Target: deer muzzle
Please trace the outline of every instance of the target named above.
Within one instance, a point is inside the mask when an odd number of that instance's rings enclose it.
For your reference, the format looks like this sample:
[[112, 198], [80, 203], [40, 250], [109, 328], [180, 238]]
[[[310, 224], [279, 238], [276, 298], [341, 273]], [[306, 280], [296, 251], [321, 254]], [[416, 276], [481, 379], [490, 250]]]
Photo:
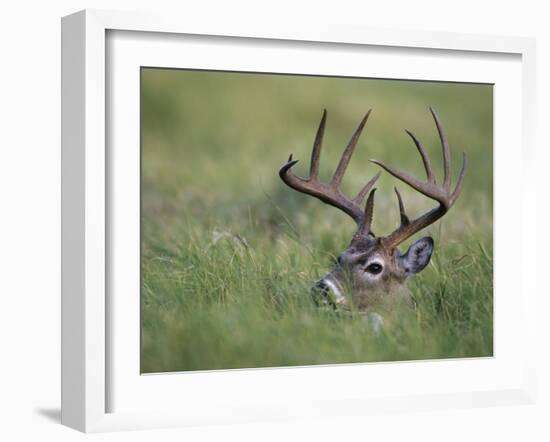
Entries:
[[312, 288], [312, 295], [313, 299], [317, 305], [329, 305], [335, 307], [335, 308], [345, 303], [346, 299], [338, 282], [333, 279], [330, 275], [328, 275], [314, 284]]

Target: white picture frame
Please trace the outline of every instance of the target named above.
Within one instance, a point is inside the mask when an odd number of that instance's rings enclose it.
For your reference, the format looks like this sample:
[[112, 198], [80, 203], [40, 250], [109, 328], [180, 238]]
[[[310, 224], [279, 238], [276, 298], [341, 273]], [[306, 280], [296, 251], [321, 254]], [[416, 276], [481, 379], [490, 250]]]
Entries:
[[[534, 210], [536, 198], [532, 174], [534, 147], [532, 138], [535, 88], [534, 43], [533, 39], [408, 31], [395, 32], [339, 26], [271, 27], [258, 23], [220, 25], [198, 20], [95, 10], [78, 12], [62, 19], [62, 403], [62, 423], [85, 432], [269, 420], [301, 417], [367, 414], [371, 412], [495, 405], [509, 403], [532, 403], [536, 394], [534, 342], [537, 291], [527, 257], [536, 254]], [[325, 396], [307, 389], [308, 401], [300, 400], [298, 396], [267, 401], [237, 395], [253, 385], [258, 389], [296, 382], [307, 385], [304, 368], [286, 369], [244, 370], [227, 374], [223, 372], [194, 374], [185, 387], [188, 392], [180, 407], [168, 406], [167, 392], [174, 388], [177, 375], [159, 376], [142, 387], [126, 380], [133, 379], [140, 383], [139, 372], [117, 374], [115, 385], [111, 382], [117, 369], [117, 346], [112, 346], [109, 336], [114, 335], [112, 305], [107, 293], [112, 289], [109, 244], [116, 240], [111, 217], [117, 200], [110, 185], [112, 162], [109, 150], [113, 135], [106, 130], [106, 122], [112, 117], [108, 99], [109, 85], [114, 75], [107, 67], [120, 52], [109, 50], [109, 35], [139, 33], [143, 45], [154, 36], [169, 36], [174, 41], [186, 36], [215, 37], [226, 45], [245, 40], [257, 46], [266, 41], [292, 48], [331, 45], [334, 50], [367, 47], [375, 48], [382, 53], [396, 47], [403, 51], [427, 50], [434, 58], [466, 54], [480, 63], [492, 56], [512, 57], [518, 70], [514, 78], [520, 89], [512, 93], [519, 102], [509, 118], [521, 125], [515, 132], [522, 161], [523, 186], [516, 195], [522, 202], [521, 218], [518, 222], [522, 240], [517, 244], [522, 263], [519, 289], [521, 293], [515, 326], [501, 323], [502, 329], [523, 338], [522, 351], [508, 374], [509, 359], [499, 367], [505, 374], [493, 385], [484, 388], [482, 376], [477, 384], [473, 380], [477, 372], [489, 375], [499, 361], [498, 352], [492, 360], [478, 363], [464, 379], [473, 381], [458, 391], [450, 391], [448, 379], [426, 392], [400, 390], [368, 394], [360, 389], [351, 395], [333, 391]], [[346, 366], [322, 367], [325, 372], [343, 372], [352, 379], [366, 370], [378, 370], [381, 364], [355, 364]], [[126, 384], [118, 395], [128, 395], [128, 403], [144, 398], [151, 407], [113, 407], [111, 398], [116, 384]], [[403, 370], [421, 378], [427, 366], [395, 363], [384, 367], [384, 371]], [[448, 361], [443, 369], [451, 373], [468, 371], [461, 361]], [[198, 397], [210, 385], [217, 385], [218, 396]], [[228, 379], [230, 375], [234, 390], [222, 390]], [[508, 124], [502, 112], [499, 124]], [[495, 136], [495, 153], [499, 147], [499, 138]], [[137, 397], [130, 397], [131, 391], [138, 391]], [[495, 253], [498, 258], [499, 248], [495, 241]], [[503, 153], [504, 160], [514, 152]], [[515, 163], [510, 157], [507, 165]]]

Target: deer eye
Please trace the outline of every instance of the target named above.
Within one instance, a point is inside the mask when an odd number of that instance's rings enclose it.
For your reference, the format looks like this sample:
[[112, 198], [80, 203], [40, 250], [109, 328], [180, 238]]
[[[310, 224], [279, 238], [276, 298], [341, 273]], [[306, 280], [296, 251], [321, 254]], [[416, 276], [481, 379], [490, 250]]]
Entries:
[[369, 265], [368, 265], [366, 269], [364, 270], [372, 274], [379, 274], [382, 270], [383, 269], [382, 265], [381, 265], [377, 263], [373, 263]]

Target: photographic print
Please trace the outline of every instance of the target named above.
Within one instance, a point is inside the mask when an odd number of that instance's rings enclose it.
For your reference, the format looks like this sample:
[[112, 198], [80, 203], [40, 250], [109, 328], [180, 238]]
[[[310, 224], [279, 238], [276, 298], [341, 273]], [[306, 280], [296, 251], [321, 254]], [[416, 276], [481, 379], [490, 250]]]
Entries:
[[142, 67], [141, 76], [141, 372], [146, 373], [478, 357], [493, 356], [493, 85], [485, 84], [168, 69]]

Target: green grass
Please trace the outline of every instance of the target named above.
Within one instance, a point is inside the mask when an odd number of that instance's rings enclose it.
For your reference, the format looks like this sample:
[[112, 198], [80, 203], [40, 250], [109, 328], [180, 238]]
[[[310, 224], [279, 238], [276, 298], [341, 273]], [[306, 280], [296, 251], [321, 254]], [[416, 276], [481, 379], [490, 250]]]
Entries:
[[[151, 372], [482, 356], [493, 355], [492, 247], [492, 86], [478, 85], [216, 73], [145, 69], [142, 78], [142, 372]], [[314, 306], [309, 295], [311, 283], [328, 272], [334, 257], [346, 247], [354, 230], [354, 222], [339, 211], [285, 187], [276, 173], [291, 152], [300, 161], [296, 171], [305, 175], [313, 138], [323, 107], [329, 112], [321, 163], [322, 178], [328, 179], [352, 131], [368, 108], [374, 108], [343, 183], [343, 191], [353, 195], [378, 169], [367, 160], [374, 157], [423, 177], [421, 159], [403, 129], [410, 129], [424, 142], [439, 172], [441, 156], [435, 127], [427, 108], [432, 105], [439, 114], [452, 146], [454, 177], [458, 172], [462, 150], [468, 155], [469, 167], [462, 195], [449, 214], [424, 232], [435, 238], [435, 251], [429, 267], [409, 282], [416, 308], [396, 310], [386, 316], [382, 333], [376, 335], [359, 316], [342, 316]], [[398, 211], [393, 190], [396, 180], [384, 174], [377, 185], [374, 232], [385, 235], [398, 224]], [[409, 215], [415, 216], [434, 204], [399, 183]]]

